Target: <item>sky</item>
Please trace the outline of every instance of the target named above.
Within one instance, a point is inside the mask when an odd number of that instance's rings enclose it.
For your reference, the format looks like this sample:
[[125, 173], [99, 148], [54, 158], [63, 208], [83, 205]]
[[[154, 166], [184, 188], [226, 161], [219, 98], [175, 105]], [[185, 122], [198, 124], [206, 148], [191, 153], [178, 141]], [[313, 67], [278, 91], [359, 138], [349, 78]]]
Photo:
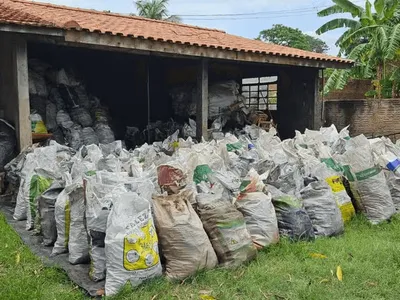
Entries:
[[[275, 24], [281, 24], [297, 28], [310, 35], [317, 36], [314, 31], [331, 18], [327, 17], [323, 18], [317, 16], [317, 12], [322, 9], [332, 5], [332, 0], [215, 0], [170, 0], [168, 9], [170, 14], [182, 16], [183, 23], [205, 27], [221, 29], [228, 33], [249, 38], [256, 38], [261, 30], [270, 28]], [[39, 1], [70, 6], [94, 9], [102, 11], [107, 10], [118, 13], [135, 13], [136, 9], [133, 0], [45, 0]], [[325, 41], [330, 48], [329, 54], [333, 55], [337, 55], [338, 51], [334, 44], [343, 31], [341, 29], [324, 34], [318, 37]], [[360, 5], [366, 1], [356, 0], [352, 2]], [[228, 14], [228, 16], [219, 16], [224, 15]]]

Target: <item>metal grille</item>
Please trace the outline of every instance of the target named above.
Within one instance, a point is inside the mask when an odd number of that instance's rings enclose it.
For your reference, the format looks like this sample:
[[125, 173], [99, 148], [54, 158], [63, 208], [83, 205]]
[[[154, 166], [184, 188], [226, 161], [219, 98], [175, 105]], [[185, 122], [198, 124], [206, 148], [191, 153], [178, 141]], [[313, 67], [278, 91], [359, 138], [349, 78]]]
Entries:
[[250, 108], [261, 111], [270, 110], [277, 110], [277, 77], [260, 77], [258, 78], [250, 78], [242, 80], [242, 89], [241, 87], [242, 94], [246, 99], [246, 105]]

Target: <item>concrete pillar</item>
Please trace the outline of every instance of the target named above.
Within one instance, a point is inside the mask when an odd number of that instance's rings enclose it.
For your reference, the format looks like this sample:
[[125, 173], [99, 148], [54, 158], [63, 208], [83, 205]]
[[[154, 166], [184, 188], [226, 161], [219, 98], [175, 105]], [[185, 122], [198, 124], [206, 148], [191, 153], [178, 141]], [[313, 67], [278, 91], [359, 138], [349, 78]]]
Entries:
[[197, 73], [197, 83], [196, 100], [197, 110], [196, 114], [197, 126], [197, 138], [200, 142], [203, 136], [207, 141], [208, 137], [208, 102], [209, 104], [208, 95], [208, 60], [202, 59], [199, 65]]
[[28, 74], [28, 67], [27, 48], [26, 41], [16, 36], [4, 34], [0, 36], [0, 107], [4, 112], [4, 118], [15, 126], [19, 151], [32, 144], [32, 139], [30, 117], [29, 89]]

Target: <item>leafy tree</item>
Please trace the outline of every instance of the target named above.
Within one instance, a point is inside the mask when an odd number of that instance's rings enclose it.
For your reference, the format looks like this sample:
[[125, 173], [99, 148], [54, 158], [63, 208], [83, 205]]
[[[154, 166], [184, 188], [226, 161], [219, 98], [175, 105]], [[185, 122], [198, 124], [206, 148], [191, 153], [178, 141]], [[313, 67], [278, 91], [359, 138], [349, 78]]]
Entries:
[[263, 41], [285, 46], [291, 47], [299, 49], [321, 53], [324, 53], [330, 49], [325, 42], [320, 39], [311, 36], [304, 33], [298, 29], [293, 28], [279, 24], [275, 24], [271, 29], [264, 30], [260, 32], [258, 39]]
[[152, 19], [170, 21], [170, 22], [181, 23], [181, 17], [174, 15], [169, 15], [167, 8], [169, 0], [139, 0], [135, 2], [135, 4], [138, 11], [138, 15], [144, 17]]
[[305, 35], [308, 43], [310, 46], [312, 52], [321, 53], [326, 53], [329, 49], [328, 45], [322, 40], [309, 35]]

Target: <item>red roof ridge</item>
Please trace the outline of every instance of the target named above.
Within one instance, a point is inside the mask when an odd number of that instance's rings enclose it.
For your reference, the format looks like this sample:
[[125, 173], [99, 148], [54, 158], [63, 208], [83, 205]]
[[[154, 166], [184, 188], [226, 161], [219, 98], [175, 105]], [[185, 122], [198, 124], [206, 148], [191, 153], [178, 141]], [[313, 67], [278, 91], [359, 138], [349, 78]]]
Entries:
[[34, 2], [26, 0], [0, 0], [0, 24], [7, 24], [26, 25], [67, 30], [81, 30], [93, 33], [109, 34], [109, 35], [151, 40], [170, 43], [180, 44], [238, 52], [252, 53], [256, 54], [298, 58], [346, 63], [353, 64], [351, 60], [319, 53], [311, 52], [274, 44], [230, 34], [220, 30], [210, 29], [195, 26], [120, 14], [111, 13], [94, 10], [77, 8], [40, 2]]
[[151, 19], [139, 16], [135, 16], [127, 15], [119, 13], [115, 13], [90, 9], [76, 7], [72, 7], [63, 5], [58, 5], [34, 0], [28, 1], [30, 0], [7, 0], [11, 2], [16, 2], [24, 4], [33, 5], [43, 6], [53, 8], [57, 8], [75, 11], [80, 12], [85, 12], [97, 14], [117, 17], [121, 17], [129, 19], [134, 19], [147, 22], [155, 22], [177, 26], [199, 29], [201, 30], [215, 32], [226, 33], [225, 31], [217, 29], [211, 28], [202, 27], [180, 23], [169, 22], [162, 20]]

